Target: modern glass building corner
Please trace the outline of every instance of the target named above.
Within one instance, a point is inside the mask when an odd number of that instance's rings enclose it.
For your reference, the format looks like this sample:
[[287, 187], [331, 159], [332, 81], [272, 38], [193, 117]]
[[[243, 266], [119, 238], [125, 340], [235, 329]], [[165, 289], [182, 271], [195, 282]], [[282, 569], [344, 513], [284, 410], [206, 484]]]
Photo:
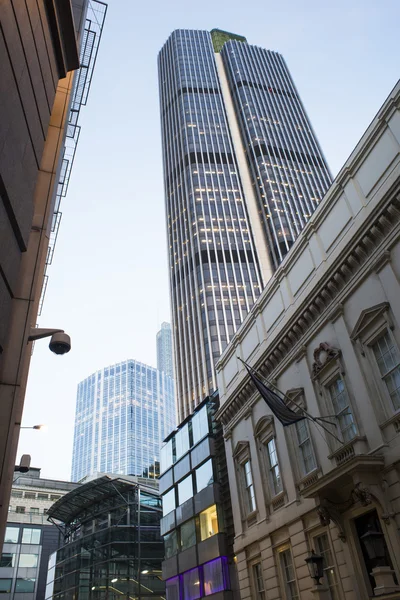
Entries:
[[62, 530], [64, 545], [50, 558], [45, 599], [50, 600], [119, 600], [123, 597], [132, 600], [165, 600], [165, 585], [161, 578], [161, 563], [164, 552], [162, 539], [160, 535], [161, 501], [156, 482], [145, 481], [140, 478], [107, 474], [81, 485], [78, 489], [71, 492], [54, 504], [48, 512], [49, 519]]
[[162, 575], [166, 585], [167, 600], [194, 600], [205, 597], [211, 597], [215, 599], [236, 598], [236, 577], [232, 546], [233, 540], [232, 511], [227, 477], [224, 442], [220, 425], [214, 421], [214, 415], [218, 407], [218, 393], [206, 399], [166, 440], [161, 451], [161, 475], [159, 481], [163, 507], [163, 517], [161, 521], [161, 533], [164, 537], [165, 559], [162, 564]]

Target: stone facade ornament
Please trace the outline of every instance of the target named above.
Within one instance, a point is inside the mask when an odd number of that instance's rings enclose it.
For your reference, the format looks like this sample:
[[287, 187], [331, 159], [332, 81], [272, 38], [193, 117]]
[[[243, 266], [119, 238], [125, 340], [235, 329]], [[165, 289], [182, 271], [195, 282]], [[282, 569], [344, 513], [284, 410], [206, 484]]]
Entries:
[[337, 358], [340, 354], [340, 350], [331, 346], [327, 342], [322, 342], [314, 351], [313, 355], [314, 359], [314, 362], [312, 366], [312, 375], [315, 379], [324, 366], [333, 359]]

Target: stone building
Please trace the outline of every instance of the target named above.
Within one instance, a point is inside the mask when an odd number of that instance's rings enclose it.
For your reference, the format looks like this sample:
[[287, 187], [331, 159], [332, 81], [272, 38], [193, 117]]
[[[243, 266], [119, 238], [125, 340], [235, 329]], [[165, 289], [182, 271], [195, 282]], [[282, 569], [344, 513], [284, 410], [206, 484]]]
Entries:
[[[386, 598], [400, 598], [400, 252], [400, 86], [398, 82], [340, 172], [325, 197], [217, 364], [220, 407], [216, 417], [223, 423], [235, 529], [235, 549], [242, 600], [307, 600], [313, 598], [356, 600], [382, 595]], [[239, 357], [287, 396], [285, 401], [294, 411], [327, 418], [321, 423], [330, 433], [308, 418], [284, 428], [260, 396]], [[314, 586], [305, 561], [312, 551], [324, 558], [322, 586]]]
[[60, 533], [57, 527], [49, 522], [47, 513], [51, 506], [65, 494], [79, 486], [79, 484], [51, 479], [41, 478], [40, 469], [31, 467], [27, 473], [15, 474], [11, 493], [5, 537], [0, 558], [0, 591], [3, 600], [17, 600], [21, 597], [25, 600], [44, 600], [49, 556], [60, 546]]

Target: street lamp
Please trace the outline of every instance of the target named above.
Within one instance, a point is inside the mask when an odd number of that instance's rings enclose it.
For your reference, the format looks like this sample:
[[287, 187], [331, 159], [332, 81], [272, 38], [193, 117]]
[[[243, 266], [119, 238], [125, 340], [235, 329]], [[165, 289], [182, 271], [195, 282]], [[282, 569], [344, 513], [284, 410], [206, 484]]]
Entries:
[[38, 425], [30, 426], [21, 426], [20, 429], [28, 429], [41, 430], [43, 431], [47, 429], [47, 426], [44, 424], [36, 424]]
[[316, 585], [321, 585], [320, 580], [324, 576], [323, 567], [323, 556], [315, 554], [314, 550], [311, 550], [311, 553], [309, 557], [305, 559], [309, 570], [310, 577], [315, 580]]

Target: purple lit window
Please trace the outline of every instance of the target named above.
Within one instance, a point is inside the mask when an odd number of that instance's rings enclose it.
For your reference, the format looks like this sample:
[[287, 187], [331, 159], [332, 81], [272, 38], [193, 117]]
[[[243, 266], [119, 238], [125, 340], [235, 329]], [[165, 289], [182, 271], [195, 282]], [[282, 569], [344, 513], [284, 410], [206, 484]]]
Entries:
[[201, 598], [201, 590], [199, 570], [200, 569], [196, 568], [183, 573], [183, 600], [195, 600]]
[[225, 556], [206, 563], [203, 567], [204, 585], [204, 594], [207, 596], [228, 588], [227, 565], [227, 560]]
[[166, 581], [166, 596], [167, 600], [179, 600], [179, 577], [174, 577]]

